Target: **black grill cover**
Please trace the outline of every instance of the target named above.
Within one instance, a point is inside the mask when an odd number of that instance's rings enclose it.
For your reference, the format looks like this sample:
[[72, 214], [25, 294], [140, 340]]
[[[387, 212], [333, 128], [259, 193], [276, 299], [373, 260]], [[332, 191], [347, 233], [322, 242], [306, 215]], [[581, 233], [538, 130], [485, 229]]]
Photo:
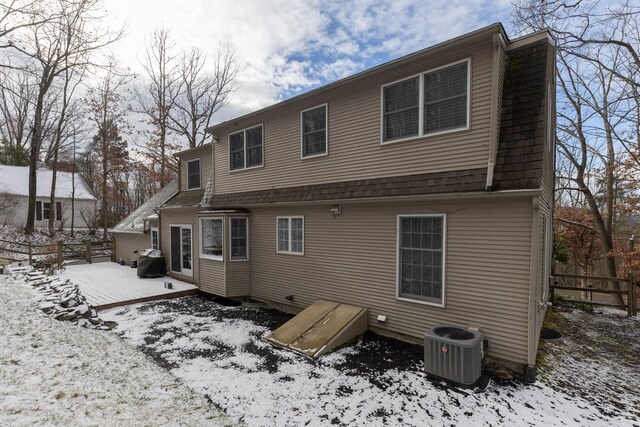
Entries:
[[165, 257], [161, 255], [159, 256], [151, 256], [145, 255], [146, 250], [139, 257], [137, 269], [137, 274], [139, 278], [149, 278], [160, 277], [166, 275], [166, 264]]

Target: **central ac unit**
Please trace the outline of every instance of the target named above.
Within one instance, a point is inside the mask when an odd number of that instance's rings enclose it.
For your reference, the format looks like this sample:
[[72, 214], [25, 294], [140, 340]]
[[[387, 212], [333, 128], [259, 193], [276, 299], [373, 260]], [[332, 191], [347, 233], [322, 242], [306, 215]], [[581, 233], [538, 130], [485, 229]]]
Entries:
[[431, 377], [445, 380], [459, 386], [468, 387], [474, 386], [480, 378], [481, 374], [483, 354], [483, 334], [477, 331], [454, 326], [441, 325], [425, 332], [425, 342], [424, 346], [425, 352], [425, 372]]

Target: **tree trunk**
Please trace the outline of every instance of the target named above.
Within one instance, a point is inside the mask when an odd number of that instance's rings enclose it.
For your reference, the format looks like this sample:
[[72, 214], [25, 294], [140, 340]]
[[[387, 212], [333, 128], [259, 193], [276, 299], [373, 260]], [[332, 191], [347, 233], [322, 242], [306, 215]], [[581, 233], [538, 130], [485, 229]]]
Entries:
[[30, 235], [34, 232], [35, 214], [35, 206], [37, 190], [37, 170], [40, 148], [42, 140], [42, 117], [44, 100], [44, 96], [46, 92], [46, 85], [44, 81], [41, 81], [35, 109], [34, 113], [33, 132], [29, 161], [28, 206], [27, 219], [24, 231], [26, 235]]

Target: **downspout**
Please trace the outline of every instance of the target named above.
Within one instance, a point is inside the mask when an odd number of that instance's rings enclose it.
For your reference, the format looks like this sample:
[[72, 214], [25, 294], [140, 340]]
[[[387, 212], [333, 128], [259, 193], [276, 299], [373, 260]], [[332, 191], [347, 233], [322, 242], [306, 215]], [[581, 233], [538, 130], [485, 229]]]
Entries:
[[493, 186], [494, 172], [498, 148], [502, 100], [502, 92], [504, 76], [505, 56], [506, 44], [502, 34], [498, 33], [493, 35], [493, 55], [492, 74], [491, 91], [492, 95], [491, 104], [490, 129], [489, 142], [489, 155], [485, 191], [489, 192], [493, 190]]

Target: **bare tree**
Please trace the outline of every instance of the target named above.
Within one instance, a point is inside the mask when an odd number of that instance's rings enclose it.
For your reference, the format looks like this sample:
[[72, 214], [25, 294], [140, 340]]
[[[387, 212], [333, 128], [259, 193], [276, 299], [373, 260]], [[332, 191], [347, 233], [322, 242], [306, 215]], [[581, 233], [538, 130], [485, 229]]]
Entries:
[[169, 113], [170, 122], [168, 127], [179, 135], [186, 137], [190, 148], [202, 145], [206, 139], [205, 129], [210, 126], [213, 116], [217, 111], [228, 103], [229, 97], [237, 88], [236, 78], [238, 70], [235, 60], [234, 53], [230, 46], [221, 44], [213, 59], [212, 72], [208, 71], [209, 64], [206, 56], [197, 47], [183, 53], [179, 70], [180, 84], [181, 89], [174, 102], [174, 107]]
[[0, 3], [0, 48], [7, 48], [13, 46], [13, 41], [10, 37], [12, 33], [17, 32], [28, 27], [38, 26], [50, 21], [58, 18], [57, 11], [49, 11], [49, 5], [47, 1], [37, 0], [13, 0], [6, 3]]
[[34, 230], [36, 186], [36, 170], [43, 139], [43, 114], [45, 99], [55, 81], [68, 70], [87, 68], [93, 64], [93, 53], [121, 38], [121, 32], [114, 33], [99, 26], [100, 18], [98, 12], [100, 0], [52, 0], [45, 2], [46, 8], [41, 6], [42, 2], [33, 2], [31, 12], [40, 18], [33, 18], [38, 24], [25, 27], [23, 31], [13, 31], [10, 46], [13, 56], [8, 56], [8, 63], [1, 65], [6, 69], [19, 69], [28, 71], [35, 80], [37, 89], [34, 101], [33, 118], [33, 131], [31, 138], [29, 164], [29, 203], [25, 231], [29, 235]]
[[89, 118], [97, 127], [97, 132], [92, 145], [95, 149], [100, 165], [100, 173], [101, 219], [103, 231], [103, 239], [107, 240], [108, 234], [110, 205], [114, 202], [112, 195], [113, 191], [109, 184], [113, 184], [117, 173], [126, 168], [127, 159], [126, 142], [122, 140], [119, 133], [128, 126], [125, 119], [126, 113], [124, 103], [123, 88], [130, 78], [126, 75], [120, 72], [115, 61], [111, 60], [110, 65], [105, 71], [105, 75], [95, 87], [90, 88], [86, 103], [89, 110], [88, 114]]
[[175, 44], [171, 39], [169, 31], [162, 27], [156, 27], [147, 43], [145, 59], [141, 62], [145, 72], [146, 82], [143, 87], [136, 90], [136, 98], [140, 113], [146, 116], [148, 124], [152, 127], [151, 138], [141, 146], [144, 154], [149, 158], [156, 162], [159, 168], [159, 181], [162, 188], [172, 177], [169, 172], [176, 169], [172, 166], [173, 160], [170, 155], [171, 147], [168, 138], [170, 119], [170, 113], [174, 106], [177, 95], [180, 91], [179, 57], [175, 52]]
[[[573, 207], [588, 209], [592, 219], [591, 224], [581, 224], [595, 231], [601, 246], [607, 276], [616, 277], [618, 272], [614, 253], [621, 240], [617, 234], [616, 223], [622, 211], [637, 203], [637, 198], [621, 190], [631, 188], [632, 175], [621, 173], [624, 164], [637, 163], [639, 150], [638, 97], [640, 64], [638, 60], [640, 8], [626, 3], [609, 7], [597, 1], [545, 1], [523, 0], [514, 5], [514, 24], [524, 33], [549, 27], [557, 39], [558, 51], [557, 77], [559, 88], [557, 143], [558, 151], [558, 185], [562, 202], [570, 202]], [[617, 282], [611, 282], [609, 287], [618, 288]], [[623, 299], [618, 295], [618, 303]]]

